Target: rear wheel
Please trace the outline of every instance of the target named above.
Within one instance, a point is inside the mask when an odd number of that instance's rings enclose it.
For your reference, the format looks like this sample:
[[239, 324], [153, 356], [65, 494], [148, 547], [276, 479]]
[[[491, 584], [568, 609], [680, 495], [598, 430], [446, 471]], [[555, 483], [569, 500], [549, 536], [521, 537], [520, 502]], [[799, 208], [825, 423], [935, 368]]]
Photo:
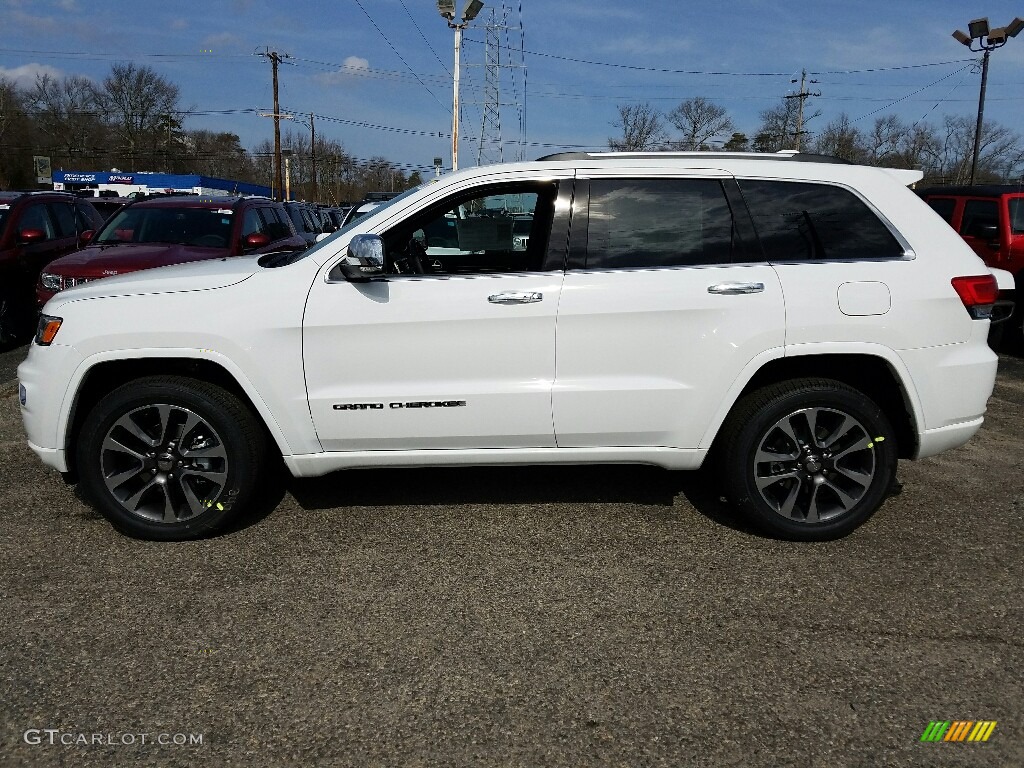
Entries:
[[103, 398], [85, 419], [75, 458], [85, 496], [116, 528], [131, 536], [156, 540], [185, 540], [209, 534], [243, 509], [256, 493], [260, 475], [266, 465], [266, 439], [256, 419], [238, 399], [223, 389], [185, 377], [147, 377], [124, 385]]
[[770, 534], [791, 540], [828, 540], [845, 536], [869, 518], [885, 499], [894, 484], [897, 456], [894, 433], [882, 410], [865, 395], [835, 381], [823, 379], [800, 379], [773, 385], [751, 393], [740, 401], [723, 427], [723, 441], [718, 470], [728, 498], [760, 528]]

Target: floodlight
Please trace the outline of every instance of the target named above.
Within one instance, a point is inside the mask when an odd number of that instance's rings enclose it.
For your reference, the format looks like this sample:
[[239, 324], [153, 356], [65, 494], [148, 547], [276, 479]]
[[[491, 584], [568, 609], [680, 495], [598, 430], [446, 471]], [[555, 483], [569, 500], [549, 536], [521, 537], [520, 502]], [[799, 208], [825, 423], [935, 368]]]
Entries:
[[987, 37], [987, 40], [990, 45], [1000, 45], [1005, 44], [1007, 37], [1006, 28], [1004, 27], [990, 30]]
[[960, 30], [956, 30], [952, 35], [957, 41], [970, 48], [972, 42], [970, 37], [965, 33]]
[[437, 4], [440, 15], [450, 21], [454, 18], [455, 10], [455, 4], [454, 0], [438, 0]]
[[1017, 17], [1005, 28], [1006, 32], [1009, 37], [1015, 37], [1022, 31], [1024, 31], [1024, 19]]
[[465, 3], [461, 18], [465, 22], [471, 21], [476, 18], [476, 17], [485, 4], [481, 0], [469, 0]]
[[974, 20], [969, 23], [969, 32], [972, 39], [979, 39], [988, 35], [989, 31], [989, 23], [987, 17]]

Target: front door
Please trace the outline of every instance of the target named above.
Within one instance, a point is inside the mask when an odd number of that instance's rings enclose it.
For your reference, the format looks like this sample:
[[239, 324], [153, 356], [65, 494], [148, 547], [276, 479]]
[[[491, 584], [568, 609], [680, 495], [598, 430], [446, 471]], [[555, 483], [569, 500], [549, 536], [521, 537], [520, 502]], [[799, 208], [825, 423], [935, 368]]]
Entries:
[[[381, 232], [385, 245], [387, 281], [362, 283], [318, 279], [310, 291], [304, 323], [304, 360], [311, 413], [322, 446], [326, 451], [554, 447], [550, 394], [555, 372], [555, 319], [563, 277], [564, 238], [560, 256], [548, 252], [557, 183], [495, 184], [449, 197]], [[513, 242], [513, 223], [529, 216], [533, 223], [527, 244]]]

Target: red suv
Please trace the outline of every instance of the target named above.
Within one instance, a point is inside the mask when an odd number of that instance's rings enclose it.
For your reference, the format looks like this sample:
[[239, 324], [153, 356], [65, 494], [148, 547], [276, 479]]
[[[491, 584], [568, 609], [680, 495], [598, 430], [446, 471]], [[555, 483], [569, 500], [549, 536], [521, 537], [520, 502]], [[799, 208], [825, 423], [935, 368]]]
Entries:
[[[919, 195], [948, 222], [989, 266], [1006, 270], [1014, 274], [1017, 288], [1012, 294], [1000, 295], [1004, 299], [1013, 299], [1018, 305], [1024, 288], [1024, 188], [1020, 185], [980, 185], [956, 187], [936, 187], [919, 190]], [[993, 326], [994, 346], [998, 346], [1006, 332], [1008, 342], [1020, 348], [1024, 342], [1021, 328], [1022, 316], [1018, 309], [1006, 325]]]
[[36, 290], [37, 302], [41, 306], [60, 290], [108, 276], [185, 262], [275, 251], [300, 251], [308, 247], [306, 241], [296, 233], [282, 204], [268, 198], [250, 197], [169, 196], [144, 200], [127, 206], [108, 220], [85, 248], [53, 262], [40, 274]]
[[35, 326], [32, 298], [32, 292], [41, 270], [55, 259], [78, 249], [102, 225], [103, 219], [90, 202], [67, 193], [43, 191], [39, 192], [0, 192], [0, 348], [8, 346], [27, 336]]

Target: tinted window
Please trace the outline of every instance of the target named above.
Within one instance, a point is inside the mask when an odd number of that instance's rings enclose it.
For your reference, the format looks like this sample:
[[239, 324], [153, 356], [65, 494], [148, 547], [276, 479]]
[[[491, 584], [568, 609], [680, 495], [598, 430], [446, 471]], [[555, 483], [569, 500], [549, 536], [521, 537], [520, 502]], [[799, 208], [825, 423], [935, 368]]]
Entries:
[[943, 198], [932, 198], [927, 201], [930, 207], [934, 210], [948, 223], [952, 224], [954, 211], [956, 204], [955, 199]]
[[293, 231], [283, 210], [271, 207], [263, 207], [258, 210], [264, 221], [265, 227], [264, 231], [270, 236], [272, 240], [286, 239], [293, 235]]
[[19, 228], [19, 232], [30, 229], [44, 231], [46, 240], [55, 239], [55, 232], [53, 224], [44, 203], [32, 203], [26, 207], [21, 217]]
[[978, 237], [992, 240], [998, 233], [992, 231], [992, 227], [998, 228], [999, 218], [998, 203], [994, 200], [969, 200], [965, 202], [960, 232], [963, 236]]
[[259, 216], [256, 208], [249, 208], [245, 210], [243, 219], [242, 232], [241, 234], [243, 238], [249, 235], [254, 234], [261, 233], [265, 231], [263, 223]]
[[855, 194], [836, 186], [800, 182], [743, 180], [740, 185], [768, 260], [776, 262], [810, 260], [857, 260], [901, 257], [905, 251], [883, 222]]
[[58, 236], [63, 237], [69, 237], [77, 235], [75, 219], [75, 215], [71, 204], [62, 202], [49, 203], [52, 212], [57, 223], [58, 232]]
[[[466, 274], [538, 271], [543, 268], [552, 218], [556, 186], [552, 184], [515, 184], [470, 191], [449, 199], [407, 220], [384, 235], [388, 271], [395, 274]], [[515, 219], [528, 217], [532, 220], [529, 236], [513, 236]]]
[[732, 261], [738, 245], [732, 214], [720, 182], [708, 179], [649, 179], [645, 180], [591, 180], [591, 188], [587, 250], [587, 267], [593, 269], [640, 267], [663, 267], [723, 263]]
[[230, 241], [233, 212], [229, 209], [199, 208], [129, 207], [115, 215], [104, 227], [95, 242], [103, 244], [122, 243], [174, 243], [205, 247], [227, 247]]
[[1008, 201], [1011, 227], [1013, 234], [1024, 234], [1024, 198], [1012, 198]]

